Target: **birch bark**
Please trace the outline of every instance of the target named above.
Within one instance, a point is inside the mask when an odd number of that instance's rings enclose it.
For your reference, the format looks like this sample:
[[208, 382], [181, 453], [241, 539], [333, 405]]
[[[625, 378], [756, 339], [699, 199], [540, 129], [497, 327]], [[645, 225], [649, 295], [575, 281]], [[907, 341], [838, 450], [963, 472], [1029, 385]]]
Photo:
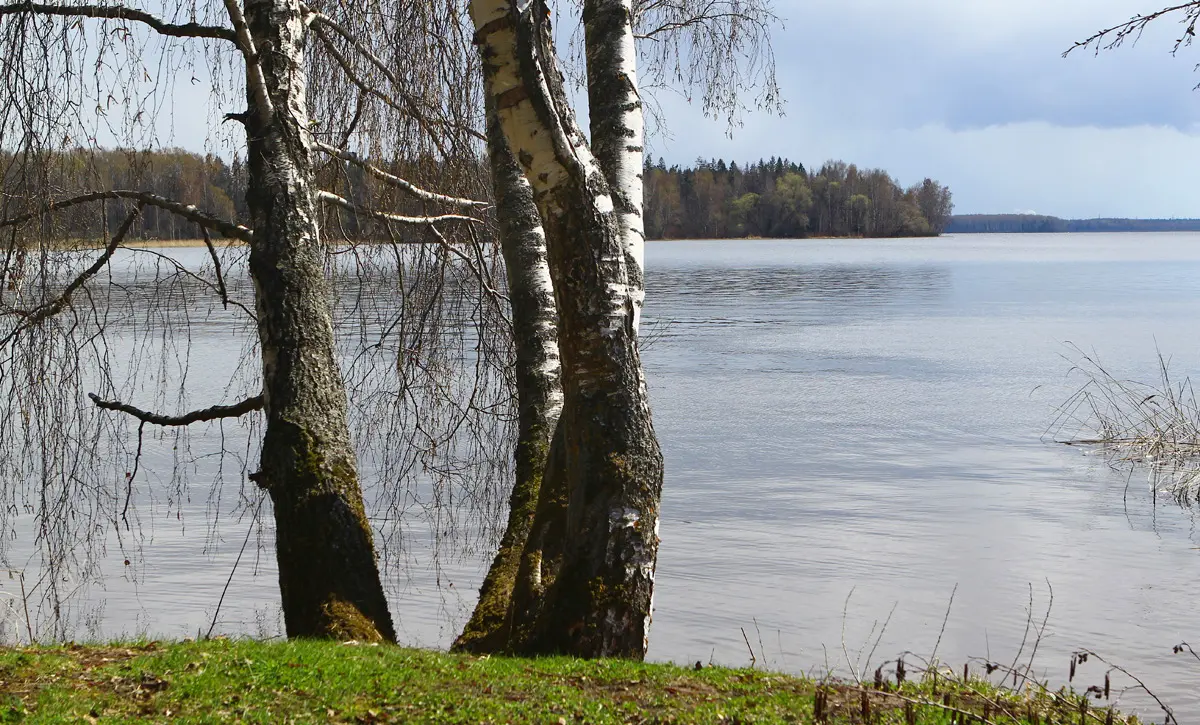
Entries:
[[637, 60], [632, 15], [631, 0], [585, 0], [583, 7], [591, 142], [591, 148], [606, 177], [616, 212], [625, 251], [629, 292], [634, 304], [634, 331], [638, 331], [644, 299], [644, 254], [645, 236], [643, 214], [644, 117], [637, 77]]
[[[553, 544], [563, 552], [559, 566], [518, 578], [511, 608], [523, 627], [513, 649], [527, 653], [561, 652], [586, 657], [613, 656], [644, 658], [651, 613], [663, 464], [650, 413], [634, 328], [635, 310], [622, 235], [608, 184], [569, 108], [553, 48], [546, 4], [536, 0], [519, 9], [507, 0], [472, 0], [471, 11], [484, 68], [486, 94], [494, 101], [504, 135], [529, 180], [545, 228], [558, 314], [564, 403], [550, 457], [561, 456], [566, 505], [562, 519], [563, 532]], [[553, 524], [539, 509], [532, 528]]]
[[246, 115], [249, 181], [247, 196], [254, 230], [249, 267], [255, 286], [259, 337], [262, 348], [266, 423], [260, 472], [253, 477], [271, 495], [276, 523], [276, 543], [283, 611], [288, 636], [393, 641], [395, 636], [378, 572], [371, 529], [366, 517], [349, 430], [346, 393], [336, 361], [329, 290], [324, 274], [315, 209], [304, 62], [304, 25], [298, 0], [245, 0], [245, 19], [256, 53], [247, 57], [249, 111]]
[[516, 390], [518, 405], [518, 428], [515, 455], [515, 481], [509, 504], [509, 520], [500, 548], [481, 587], [479, 599], [471, 619], [453, 646], [457, 650], [476, 652], [499, 652], [510, 648], [513, 619], [509, 612], [512, 594], [533, 523], [546, 468], [552, 436], [563, 402], [557, 332], [557, 316], [544, 232], [531, 187], [507, 144], [491, 99], [487, 102], [487, 138], [501, 248], [506, 265], [516, 359]]

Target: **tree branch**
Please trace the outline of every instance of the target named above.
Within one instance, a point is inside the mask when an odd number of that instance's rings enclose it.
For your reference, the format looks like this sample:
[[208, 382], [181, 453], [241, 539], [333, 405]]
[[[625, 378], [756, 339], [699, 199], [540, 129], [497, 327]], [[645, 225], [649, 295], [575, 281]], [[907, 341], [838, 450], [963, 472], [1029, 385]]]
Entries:
[[389, 173], [369, 163], [352, 153], [314, 139], [314, 147], [337, 158], [359, 166], [373, 176], [388, 184], [401, 189], [416, 198], [421, 200], [452, 205], [465, 208], [487, 207], [489, 203], [463, 198], [453, 197], [432, 192], [422, 189], [404, 179]]
[[192, 411], [178, 416], [169, 416], [142, 410], [118, 401], [105, 401], [92, 392], [87, 395], [95, 405], [102, 409], [126, 413], [145, 423], [167, 427], [176, 426], [185, 426], [194, 423], [241, 416], [264, 407], [266, 398], [261, 394], [251, 397], [232, 405], [215, 405], [205, 409]]
[[166, 210], [201, 226], [215, 231], [228, 238], [250, 243], [254, 233], [245, 226], [224, 220], [200, 210], [196, 206], [173, 200], [152, 193], [132, 190], [110, 190], [89, 193], [74, 197], [48, 202], [37, 210], [0, 221], [0, 228], [18, 225], [45, 214], [79, 204], [110, 199], [128, 199]]
[[202, 227], [201, 229], [204, 242], [214, 266], [217, 290], [223, 305], [226, 309], [230, 303], [221, 267], [220, 260], [207, 229]]
[[160, 34], [175, 37], [208, 38], [236, 42], [235, 31], [223, 27], [202, 25], [194, 22], [183, 24], [170, 23], [143, 11], [119, 5], [55, 5], [27, 2], [0, 5], [0, 16], [24, 13], [73, 17], [126, 20], [145, 24]]
[[[1186, 25], [1183, 36], [1177, 39], [1172, 52], [1177, 52], [1182, 45], [1189, 44], [1194, 37], [1197, 20], [1200, 20], [1200, 2], [1194, 1], [1171, 6], [1149, 14], [1137, 15], [1125, 22], [1099, 31], [1082, 41], [1077, 42], [1061, 54], [1063, 58], [1078, 49], [1094, 46], [1095, 51], [1115, 49], [1132, 36], [1135, 43], [1148, 24], [1164, 16], [1182, 10], [1188, 11], [1185, 19]], [[1105, 43], [1105, 39], [1111, 36], [1111, 40]]]
[[319, 200], [333, 204], [354, 212], [386, 221], [404, 224], [417, 225], [426, 225], [448, 221], [459, 221], [480, 223], [480, 220], [470, 216], [451, 214], [431, 216], [408, 216], [367, 209], [354, 204], [342, 197], [324, 190], [318, 190], [315, 195]]

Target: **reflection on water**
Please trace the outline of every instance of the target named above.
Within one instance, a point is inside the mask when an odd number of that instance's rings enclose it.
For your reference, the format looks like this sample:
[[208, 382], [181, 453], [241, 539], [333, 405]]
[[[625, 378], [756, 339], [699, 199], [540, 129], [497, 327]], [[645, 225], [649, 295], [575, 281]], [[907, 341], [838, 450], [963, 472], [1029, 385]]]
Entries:
[[[806, 242], [674, 242], [649, 245], [647, 327], [664, 331], [644, 352], [656, 425], [668, 460], [651, 658], [740, 664], [747, 661], [740, 628], [758, 628], [771, 666], [793, 670], [848, 669], [841, 648], [843, 634], [851, 659], [895, 606], [875, 660], [910, 650], [930, 654], [953, 590], [958, 586], [938, 657], [959, 665], [969, 657], [1014, 658], [1031, 614], [1040, 620], [1053, 592], [1053, 607], [1034, 671], [1061, 682], [1072, 650], [1087, 646], [1137, 673], [1174, 704], [1183, 723], [1200, 719], [1194, 688], [1198, 669], [1170, 653], [1172, 644], [1200, 636], [1193, 610], [1200, 578], [1200, 541], [1191, 512], [1154, 503], [1143, 479], [1110, 471], [1100, 460], [1039, 440], [1056, 407], [1072, 390], [1063, 342], [1097, 350], [1119, 376], [1154, 377], [1154, 346], [1173, 356], [1181, 377], [1200, 364], [1200, 235], [995, 235], [934, 240]], [[151, 520], [144, 577], [135, 587], [116, 578], [105, 593], [104, 632], [117, 633], [141, 626], [165, 635], [193, 634], [211, 614], [246, 528], [228, 526], [205, 551], [205, 535], [172, 521]], [[427, 534], [418, 528], [388, 562], [393, 607], [403, 639], [419, 644], [446, 645], [466, 618], [487, 557], [433, 560]], [[240, 567], [220, 618], [228, 630], [271, 629], [276, 598], [268, 528], [254, 563]], [[195, 351], [229, 344], [217, 325], [192, 330]], [[206, 509], [201, 499], [183, 518], [202, 530]], [[211, 428], [193, 432], [193, 447], [218, 434]], [[197, 384], [216, 384], [222, 375], [201, 369]], [[1085, 686], [1103, 672], [1082, 667]], [[212, 471], [197, 463], [197, 482]]]

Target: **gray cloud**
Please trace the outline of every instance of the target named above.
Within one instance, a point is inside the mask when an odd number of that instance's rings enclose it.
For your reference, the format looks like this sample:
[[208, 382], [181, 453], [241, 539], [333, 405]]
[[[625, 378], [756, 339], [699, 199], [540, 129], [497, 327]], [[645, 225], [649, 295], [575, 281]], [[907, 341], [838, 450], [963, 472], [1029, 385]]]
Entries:
[[1098, 29], [1166, 4], [1158, 0], [936, 0], [792, 0], [780, 7], [788, 28], [775, 37], [780, 76], [789, 107], [784, 119], [752, 114], [730, 140], [719, 122], [696, 123], [697, 110], [676, 98], [663, 99], [672, 137], [651, 140], [652, 151], [684, 164], [698, 156], [749, 159], [781, 155], [812, 164], [834, 158], [885, 168], [907, 184], [928, 175], [952, 186], [959, 212], [1032, 210], [1066, 216], [1200, 216], [1199, 175], [1188, 161], [1200, 158], [1200, 93], [1192, 90], [1199, 81], [1200, 48], [1184, 49], [1174, 58], [1169, 52], [1180, 27], [1169, 19], [1153, 26], [1137, 44], [1095, 56], [1086, 50], [1061, 59], [1062, 50]]

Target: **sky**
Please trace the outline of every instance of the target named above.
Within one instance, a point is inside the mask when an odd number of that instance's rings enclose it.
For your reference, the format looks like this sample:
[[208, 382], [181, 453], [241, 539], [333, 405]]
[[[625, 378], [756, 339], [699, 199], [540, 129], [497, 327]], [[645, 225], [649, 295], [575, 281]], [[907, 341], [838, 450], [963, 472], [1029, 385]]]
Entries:
[[725, 121], [708, 119], [678, 94], [658, 92], [667, 130], [648, 140], [649, 153], [670, 163], [689, 164], [701, 156], [742, 161], [781, 155], [814, 167], [831, 158], [887, 170], [905, 186], [929, 176], [952, 188], [956, 213], [1038, 213], [1069, 217], [1200, 217], [1200, 99], [1199, 44], [1172, 56], [1171, 50], [1182, 29], [1176, 17], [1161, 18], [1137, 43], [1100, 54], [1080, 50], [1063, 59], [1062, 51], [1095, 31], [1172, 3], [1159, 0], [775, 0], [784, 25], [773, 34], [779, 80], [787, 106], [782, 117], [750, 112], [731, 134]]
[[[651, 156], [686, 166], [699, 157], [744, 161], [781, 155], [814, 168], [830, 158], [886, 170], [905, 186], [929, 177], [951, 187], [957, 213], [1039, 213], [1071, 218], [1108, 217], [1200, 218], [1200, 90], [1200, 46], [1170, 52], [1183, 29], [1171, 15], [1152, 25], [1138, 42], [1098, 54], [1084, 50], [1061, 58], [1063, 50], [1099, 29], [1166, 6], [1170, 0], [772, 0], [783, 24], [772, 33], [778, 76], [786, 106], [782, 117], [751, 111], [731, 133], [726, 121], [710, 119], [680, 94], [660, 89], [656, 94], [666, 129], [646, 140]], [[229, 151], [230, 125], [217, 123], [229, 104], [203, 101], [203, 83], [177, 94], [171, 128], [161, 141], [198, 150]], [[213, 128], [224, 133], [225, 145], [212, 137]]]

